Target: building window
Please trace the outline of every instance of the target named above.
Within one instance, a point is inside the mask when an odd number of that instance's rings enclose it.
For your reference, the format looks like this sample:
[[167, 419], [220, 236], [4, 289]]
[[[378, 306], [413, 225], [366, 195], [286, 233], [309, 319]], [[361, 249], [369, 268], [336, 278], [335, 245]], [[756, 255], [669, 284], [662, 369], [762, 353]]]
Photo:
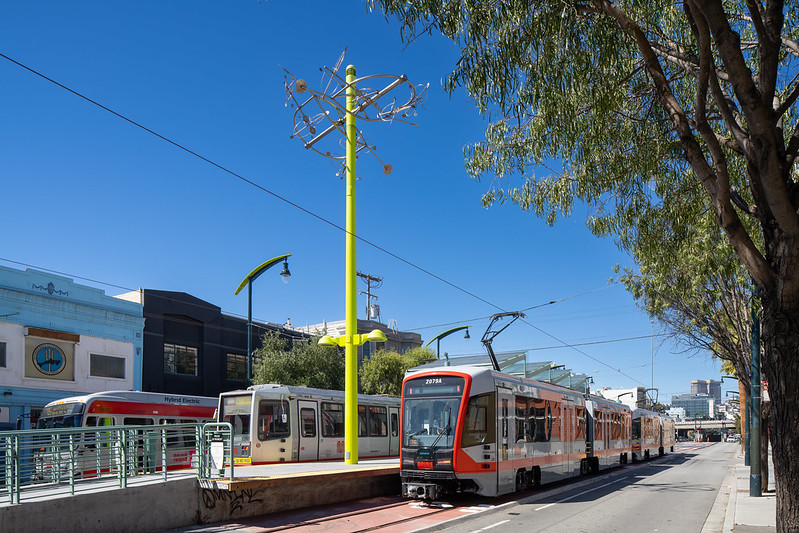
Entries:
[[247, 359], [246, 355], [233, 353], [227, 353], [227, 367], [226, 374], [228, 380], [233, 380], [246, 381], [247, 379], [246, 373], [247, 367]]
[[125, 359], [120, 357], [109, 356], [97, 354], [90, 354], [90, 375], [94, 377], [125, 379]]
[[0, 342], [0, 368], [4, 368], [7, 366], [6, 361], [6, 343], [4, 342]]
[[197, 348], [164, 343], [164, 372], [168, 373], [184, 375], [197, 376], [198, 358], [198, 352]]

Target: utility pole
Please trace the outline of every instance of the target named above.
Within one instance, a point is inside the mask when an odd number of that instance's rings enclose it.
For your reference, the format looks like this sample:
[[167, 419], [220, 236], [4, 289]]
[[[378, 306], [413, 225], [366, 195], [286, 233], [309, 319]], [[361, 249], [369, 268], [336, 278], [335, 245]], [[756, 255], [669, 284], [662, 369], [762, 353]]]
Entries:
[[[372, 299], [378, 300], [378, 295], [372, 294], [372, 285], [374, 282], [374, 289], [381, 288], [383, 279], [379, 277], [357, 272], [357, 276], [363, 279], [366, 283], [367, 287], [366, 291], [358, 291], [359, 294], [366, 294], [367, 298], [366, 315], [366, 319], [371, 319]], [[377, 316], [379, 322], [379, 306]]]
[[752, 297], [752, 331], [750, 384], [751, 394], [750, 455], [750, 497], [762, 497], [761, 450], [760, 434], [761, 416], [761, 383], [760, 360], [760, 324], [757, 306], [759, 302], [759, 287], [755, 282]]

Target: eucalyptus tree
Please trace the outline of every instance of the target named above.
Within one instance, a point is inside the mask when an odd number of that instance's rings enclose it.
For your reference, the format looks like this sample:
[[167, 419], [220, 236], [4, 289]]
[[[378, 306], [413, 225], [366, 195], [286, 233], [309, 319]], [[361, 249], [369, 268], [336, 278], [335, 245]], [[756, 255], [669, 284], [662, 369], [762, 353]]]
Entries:
[[647, 209], [641, 213], [633, 227], [620, 229], [617, 240], [622, 248], [630, 252], [637, 265], [637, 269], [625, 269], [619, 279], [637, 301], [662, 327], [666, 335], [678, 344], [701, 353], [709, 353], [727, 363], [748, 391], [750, 382], [748, 376], [751, 360], [751, 307], [760, 303], [751, 299], [751, 280], [712, 216], [696, 202], [689, 206], [682, 206], [681, 211], [694, 210], [694, 224], [674, 226], [675, 217], [670, 214], [671, 201], [667, 198], [657, 206]]
[[[763, 365], [772, 401], [771, 428], [777, 491], [778, 531], [799, 531], [799, 493], [791, 489], [799, 483], [799, 462], [790, 460], [794, 442], [799, 441], [799, 225], [799, 199], [794, 164], [799, 148], [796, 105], [799, 89], [795, 59], [799, 53], [796, 31], [797, 4], [774, 1], [685, 0], [681, 2], [585, 0], [368, 0], [368, 5], [400, 20], [403, 38], [410, 40], [424, 32], [440, 32], [460, 45], [461, 57], [443, 83], [450, 92], [463, 86], [490, 120], [484, 140], [466, 148], [467, 170], [474, 175], [521, 180], [518, 184], [500, 181], [485, 194], [484, 202], [511, 201], [553, 222], [559, 214], [569, 214], [575, 201], [587, 202], [596, 210], [591, 224], [599, 234], [634, 225], [640, 214], [668, 197], [675, 203], [699, 194], [740, 261], [761, 290], [764, 354]], [[675, 222], [689, 227], [695, 220], [677, 210]], [[541, 164], [548, 164], [553, 170], [541, 173]], [[752, 219], [755, 232], [743, 220]]]

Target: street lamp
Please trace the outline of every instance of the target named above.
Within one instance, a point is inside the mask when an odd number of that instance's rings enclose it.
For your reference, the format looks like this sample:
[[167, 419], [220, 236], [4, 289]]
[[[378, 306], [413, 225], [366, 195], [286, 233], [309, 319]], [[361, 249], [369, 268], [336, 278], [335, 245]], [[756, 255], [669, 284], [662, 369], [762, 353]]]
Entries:
[[248, 287], [248, 311], [247, 334], [247, 365], [246, 376], [247, 386], [251, 385], [252, 371], [252, 347], [251, 343], [252, 319], [252, 283], [264, 272], [281, 261], [283, 262], [283, 267], [280, 275], [284, 283], [288, 283], [289, 279], [291, 275], [288, 267], [287, 258], [292, 254], [285, 254], [266, 261], [257, 267], [246, 276], [234, 293], [235, 296], [243, 289], [245, 285]]
[[[632, 391], [628, 391], [623, 393], [622, 393], [617, 396], [616, 399], [618, 403], [623, 403], [620, 399], [621, 397], [629, 394], [629, 395], [633, 396], [634, 393]], [[634, 402], [637, 406], [637, 402], [638, 401]]]
[[[463, 339], [470, 339], [468, 328], [471, 326], [461, 326], [453, 328], [443, 332], [436, 336], [425, 345], [428, 346], [434, 341], [436, 341], [436, 351], [437, 359], [440, 359], [440, 340], [445, 337], [451, 334], [465, 329], [466, 331]], [[450, 365], [447, 353], [445, 351], [445, 357], [446, 359], [445, 366], [450, 366]]]
[[[345, 347], [345, 446], [344, 459], [346, 464], [358, 464], [357, 346], [368, 340], [370, 335], [378, 342], [386, 336], [377, 330], [365, 336], [357, 334], [356, 239], [356, 159], [359, 152], [374, 153], [374, 147], [366, 142], [363, 133], [356, 128], [356, 119], [388, 122], [395, 121], [411, 123], [404, 119], [409, 112], [414, 114], [422, 92], [409, 82], [406, 75], [372, 75], [356, 79], [356, 68], [352, 64], [345, 68], [345, 80], [340, 76], [339, 69], [343, 58], [342, 54], [333, 70], [325, 66], [321, 71], [328, 80], [321, 90], [312, 89], [305, 80], [296, 78], [287, 71], [284, 82], [288, 104], [295, 108], [293, 137], [301, 138], [305, 147], [338, 163], [346, 178], [345, 281], [345, 336], [337, 339], [326, 335], [318, 342], [323, 345], [336, 345]], [[318, 147], [333, 131], [345, 135], [344, 154], [334, 153], [338, 146], [330, 150]], [[401, 87], [409, 90], [408, 100], [394, 98], [392, 102], [380, 102], [388, 93]], [[362, 87], [361, 82], [385, 81], [386, 77], [392, 81], [380, 90]], [[383, 173], [390, 174], [392, 170], [391, 164], [383, 164]]]

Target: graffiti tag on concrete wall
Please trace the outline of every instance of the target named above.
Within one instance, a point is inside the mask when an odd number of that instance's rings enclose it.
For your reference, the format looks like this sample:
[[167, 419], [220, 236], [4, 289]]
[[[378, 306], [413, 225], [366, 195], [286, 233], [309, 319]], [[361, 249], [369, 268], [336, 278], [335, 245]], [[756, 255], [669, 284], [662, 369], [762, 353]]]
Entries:
[[243, 509], [244, 505], [257, 504], [262, 502], [262, 499], [256, 497], [256, 491], [251, 489], [238, 491], [231, 491], [216, 489], [202, 489], [202, 496], [203, 504], [206, 510], [215, 509], [218, 504], [229, 506], [228, 511], [231, 515]]

